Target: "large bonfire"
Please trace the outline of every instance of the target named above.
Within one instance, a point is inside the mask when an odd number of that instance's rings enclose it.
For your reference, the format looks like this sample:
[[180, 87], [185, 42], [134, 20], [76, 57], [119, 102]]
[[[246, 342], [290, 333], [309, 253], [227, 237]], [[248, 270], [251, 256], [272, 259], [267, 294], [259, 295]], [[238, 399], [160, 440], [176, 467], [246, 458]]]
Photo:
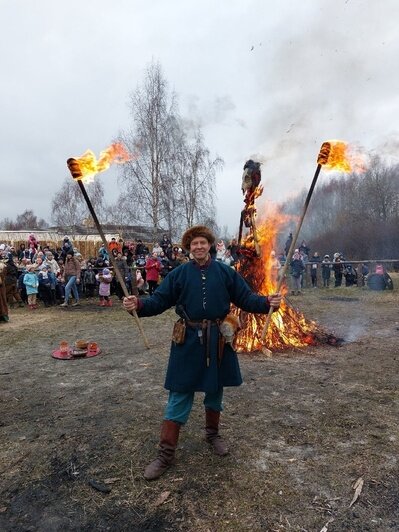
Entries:
[[[260, 164], [250, 160], [245, 163], [242, 184], [245, 206], [241, 214], [239, 233], [239, 247], [240, 259], [237, 268], [255, 292], [263, 294], [270, 294], [277, 291], [278, 279], [278, 273], [272, 253], [276, 248], [276, 242], [278, 234], [288, 222], [287, 217], [279, 213], [274, 209], [269, 209], [268, 217], [259, 223], [256, 219], [256, 212], [255, 201], [262, 193]], [[270, 323], [264, 331], [266, 320], [266, 315], [260, 314], [248, 314], [236, 308], [232, 310], [240, 319], [242, 327], [235, 340], [235, 348], [240, 352], [250, 352], [260, 350], [264, 352], [269, 352], [291, 348], [297, 348], [324, 343], [336, 344], [337, 340], [333, 335], [328, 333], [313, 321], [307, 319], [302, 313], [295, 309], [285, 297], [278, 311], [272, 313]], [[287, 286], [284, 282], [281, 289], [283, 295], [287, 295]], [[328, 143], [328, 149], [332, 148]]]
[[[297, 348], [329, 342], [334, 343], [334, 336], [325, 331], [313, 321], [308, 319], [291, 305], [285, 296], [279, 310], [272, 314], [271, 321], [264, 341], [261, 340], [262, 331], [267, 317], [262, 314], [248, 314], [236, 308], [234, 312], [240, 316], [242, 328], [237, 336], [235, 346], [239, 352], [250, 352], [259, 350], [266, 346], [271, 352], [295, 347]], [[262, 294], [270, 294], [276, 291], [277, 281], [277, 273], [272, 255], [272, 251], [276, 249], [276, 240], [279, 232], [286, 224], [287, 218], [275, 211], [269, 214], [268, 218], [257, 225], [257, 245], [259, 249], [259, 256], [252, 252], [255, 244], [252, 235], [247, 236], [241, 244], [241, 258], [238, 267], [241, 274], [255, 291]], [[288, 289], [285, 284], [282, 291], [283, 295], [287, 294]]]

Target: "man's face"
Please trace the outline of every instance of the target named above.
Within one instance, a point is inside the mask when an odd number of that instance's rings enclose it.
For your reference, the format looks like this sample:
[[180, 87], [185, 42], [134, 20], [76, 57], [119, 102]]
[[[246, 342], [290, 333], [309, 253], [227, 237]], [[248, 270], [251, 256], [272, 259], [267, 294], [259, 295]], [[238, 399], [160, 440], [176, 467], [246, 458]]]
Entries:
[[202, 237], [196, 237], [191, 241], [190, 246], [190, 251], [196, 261], [201, 261], [207, 258], [211, 245], [206, 238]]

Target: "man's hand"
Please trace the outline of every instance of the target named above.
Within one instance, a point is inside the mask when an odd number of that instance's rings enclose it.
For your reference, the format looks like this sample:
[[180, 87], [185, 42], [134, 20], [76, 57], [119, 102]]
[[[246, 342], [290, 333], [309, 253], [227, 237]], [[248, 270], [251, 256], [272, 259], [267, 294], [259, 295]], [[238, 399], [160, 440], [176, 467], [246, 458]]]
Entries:
[[138, 300], [136, 296], [132, 295], [133, 296], [125, 297], [123, 299], [123, 307], [126, 311], [131, 312], [137, 310], [138, 304]]
[[268, 296], [268, 300], [271, 307], [272, 307], [276, 310], [280, 307], [282, 296], [280, 293], [276, 293]]
[[80, 284], [80, 279], [78, 279], [80, 278], [76, 279], [76, 284]]

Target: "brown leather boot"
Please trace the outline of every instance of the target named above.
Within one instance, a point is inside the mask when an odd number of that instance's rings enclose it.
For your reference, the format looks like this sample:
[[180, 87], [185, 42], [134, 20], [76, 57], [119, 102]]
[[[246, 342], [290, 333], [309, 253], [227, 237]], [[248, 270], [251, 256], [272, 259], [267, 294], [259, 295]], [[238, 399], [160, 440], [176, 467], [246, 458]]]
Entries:
[[213, 450], [216, 454], [220, 456], [224, 456], [228, 454], [229, 450], [226, 444], [218, 433], [219, 429], [220, 412], [209, 409], [206, 409], [206, 425], [205, 429], [206, 435], [206, 441], [212, 446]]
[[159, 478], [174, 462], [175, 456], [175, 450], [177, 446], [181, 424], [170, 420], [164, 420], [162, 424], [158, 455], [156, 459], [147, 466], [144, 472], [145, 479], [152, 480]]

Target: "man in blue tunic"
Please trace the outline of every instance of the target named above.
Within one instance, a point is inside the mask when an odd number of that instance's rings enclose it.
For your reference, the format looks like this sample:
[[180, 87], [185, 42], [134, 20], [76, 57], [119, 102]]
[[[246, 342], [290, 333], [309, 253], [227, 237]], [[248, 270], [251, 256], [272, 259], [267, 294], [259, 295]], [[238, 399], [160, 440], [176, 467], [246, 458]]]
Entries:
[[187, 422], [192, 406], [195, 392], [204, 392], [205, 420], [206, 439], [216, 454], [222, 456], [228, 454], [227, 446], [219, 435], [219, 420], [222, 409], [223, 387], [228, 386], [239, 386], [242, 382], [237, 356], [229, 343], [225, 342], [219, 327], [230, 311], [231, 303], [247, 312], [267, 314], [271, 305], [275, 309], [279, 308], [281, 301], [281, 295], [261, 296], [253, 293], [242, 277], [233, 269], [220, 262], [210, 259], [209, 251], [216, 238], [206, 226], [194, 226], [186, 231], [182, 238], [182, 245], [190, 253], [192, 260], [174, 269], [165, 279], [150, 298], [141, 300], [132, 295], [123, 299], [123, 306], [129, 312], [136, 310], [140, 318], [159, 314], [175, 305], [178, 313], [185, 318], [179, 322], [186, 331], [172, 342], [165, 383], [165, 387], [170, 393], [163, 420], [158, 454], [157, 458], [146, 467], [144, 477], [150, 481], [162, 475], [174, 461], [180, 428]]

